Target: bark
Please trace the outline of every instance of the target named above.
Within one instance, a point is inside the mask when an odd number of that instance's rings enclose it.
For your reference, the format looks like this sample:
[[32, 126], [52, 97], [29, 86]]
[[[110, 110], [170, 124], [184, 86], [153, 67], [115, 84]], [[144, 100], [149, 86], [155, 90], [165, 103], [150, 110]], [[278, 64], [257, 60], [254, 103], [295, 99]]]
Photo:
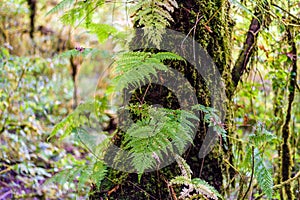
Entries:
[[[174, 23], [172, 23], [170, 29], [183, 33], [186, 35], [194, 28], [192, 36], [209, 54], [212, 58], [221, 74], [225, 73], [230, 75], [230, 42], [231, 22], [229, 19], [229, 5], [226, 1], [220, 0], [216, 1], [208, 0], [210, 1], [203, 0], [199, 1], [193, 0], [178, 0], [179, 7], [173, 14]], [[127, 175], [110, 169], [109, 180], [113, 180], [116, 176], [127, 176], [118, 186], [109, 181], [103, 184], [102, 190], [98, 193], [93, 198], [110, 196], [111, 199], [172, 199], [175, 191], [178, 195], [181, 188], [168, 188], [168, 181], [176, 175], [180, 175], [180, 171], [175, 163], [158, 171], [150, 173], [143, 174], [140, 184], [138, 182], [136, 173]], [[209, 153], [204, 159], [200, 159], [198, 155], [202, 144], [206, 134], [207, 125], [202, 121], [199, 125], [197, 134], [194, 140], [194, 145], [188, 149], [184, 156], [190, 166], [193, 173], [193, 178], [198, 177], [205, 180], [219, 191], [222, 192], [223, 175], [227, 172], [223, 171], [222, 158], [222, 154], [216, 154], [216, 152]], [[194, 89], [199, 103], [207, 106], [211, 106], [208, 88], [203, 78], [197, 71], [195, 66], [176, 61], [167, 63], [170, 67], [182, 73], [188, 80]], [[176, 109], [180, 108], [176, 99], [166, 87], [155, 85], [148, 89], [143, 87], [142, 93], [137, 95], [143, 95], [146, 89], [148, 90], [144, 100], [150, 104], [159, 104], [172, 109]], [[143, 39], [138, 35], [132, 43], [138, 46]]]
[[37, 0], [27, 0], [27, 2], [30, 8], [30, 32], [29, 30], [30, 38], [32, 39], [34, 38], [35, 20], [36, 10]]
[[[292, 156], [290, 144], [291, 137], [289, 125], [290, 125], [291, 116], [292, 110], [292, 105], [295, 97], [295, 93], [297, 81], [297, 58], [296, 60], [297, 52], [296, 45], [294, 39], [294, 38], [291, 27], [287, 27], [287, 32], [288, 42], [292, 49], [290, 58], [292, 62], [292, 69], [290, 73], [289, 92], [288, 103], [288, 107], [286, 113], [285, 121], [283, 126], [282, 129], [282, 134], [283, 142], [281, 148], [281, 170], [282, 182], [286, 181], [291, 178], [291, 172], [293, 163], [292, 162]], [[293, 191], [290, 184], [286, 184], [284, 187], [285, 193], [287, 198], [290, 199], [294, 199], [294, 196]]]

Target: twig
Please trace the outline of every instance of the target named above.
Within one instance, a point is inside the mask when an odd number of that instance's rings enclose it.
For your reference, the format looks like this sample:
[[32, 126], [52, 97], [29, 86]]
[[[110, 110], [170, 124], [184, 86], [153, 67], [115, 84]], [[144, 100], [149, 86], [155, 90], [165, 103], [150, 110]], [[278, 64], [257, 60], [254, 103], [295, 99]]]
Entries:
[[147, 93], [149, 89], [151, 84], [149, 83], [144, 94], [142, 98], [142, 105], [144, 102], [144, 100]]
[[300, 20], [300, 18], [297, 17], [286, 10], [279, 6], [273, 3], [271, 3], [271, 5], [281, 10], [287, 14], [295, 19], [299, 22]]
[[195, 28], [196, 30], [196, 27], [201, 19], [204, 17], [202, 15], [199, 19], [198, 16], [199, 18], [199, 13], [197, 13], [197, 17], [198, 19], [195, 24], [189, 31], [185, 38], [182, 40], [181, 45], [181, 49], [183, 46], [183, 44], [188, 37]]
[[169, 183], [164, 176], [161, 175], [161, 177], [167, 185], [169, 189], [169, 193], [173, 200], [177, 200], [177, 197], [175, 192], [172, 186], [172, 185], [169, 184]]
[[287, 184], [288, 184], [293, 181], [299, 178], [300, 178], [300, 171], [298, 171], [298, 172], [294, 177], [287, 180], [277, 185], [273, 186], [274, 191], [275, 190], [278, 189]]
[[234, 172], [235, 170], [243, 179], [243, 175], [230, 163], [227, 159], [224, 159], [224, 162], [228, 164], [233, 170], [234, 168]]

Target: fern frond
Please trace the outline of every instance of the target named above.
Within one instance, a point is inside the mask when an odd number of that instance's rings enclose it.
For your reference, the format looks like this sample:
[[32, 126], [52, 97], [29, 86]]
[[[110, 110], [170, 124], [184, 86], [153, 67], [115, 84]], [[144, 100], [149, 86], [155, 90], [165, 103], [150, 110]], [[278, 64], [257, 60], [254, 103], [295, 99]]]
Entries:
[[92, 172], [90, 176], [91, 180], [95, 183], [98, 188], [100, 187], [101, 182], [105, 177], [108, 171], [106, 165], [102, 162], [98, 161], [93, 165], [93, 169]]
[[174, 12], [174, 8], [178, 8], [178, 5], [176, 0], [169, 0], [167, 1], [158, 1], [157, 4], [161, 7], [163, 7], [170, 12]]
[[192, 176], [191, 177], [192, 172], [189, 166], [183, 158], [178, 155], [175, 155], [175, 158], [179, 167], [181, 171], [182, 176], [184, 176], [184, 177], [189, 179], [190, 180]]
[[95, 102], [93, 101], [89, 101], [84, 103], [83, 103], [78, 106], [75, 111], [74, 111], [54, 127], [49, 137], [48, 136], [48, 140], [57, 134], [58, 134], [59, 131], [63, 131], [63, 133], [60, 138], [62, 139], [69, 135], [73, 132], [75, 132], [78, 127], [83, 124], [88, 123], [89, 118], [89, 114], [95, 112]]
[[217, 200], [219, 198], [223, 199], [223, 197], [216, 191], [214, 187], [213, 187], [203, 180], [198, 178], [190, 179], [184, 176], [178, 176], [171, 180], [169, 184], [172, 185], [176, 184], [179, 185], [183, 185], [187, 186], [183, 188], [181, 192], [180, 199], [187, 199], [185, 198], [193, 199], [193, 197], [198, 196], [212, 199]]
[[135, 16], [133, 22], [137, 24], [144, 29], [144, 35], [146, 38], [146, 42], [154, 44], [158, 48], [160, 48], [160, 44], [162, 39], [162, 36], [165, 32], [165, 28], [170, 25], [169, 21], [173, 21], [171, 14], [174, 10], [174, 8], [178, 7], [176, 0], [150, 0], [144, 1], [144, 0], [138, 2], [136, 6], [133, 7], [132, 12], [133, 16]]
[[254, 171], [255, 169], [254, 174], [257, 180], [258, 184], [263, 191], [271, 200], [272, 197], [273, 189], [273, 180], [271, 174], [267, 168], [265, 166], [262, 158], [261, 158], [259, 150], [256, 147], [254, 150]]
[[102, 43], [110, 37], [108, 36], [115, 34], [117, 32], [116, 28], [113, 27], [107, 24], [100, 24], [90, 23], [88, 29], [90, 32], [96, 34], [98, 39], [99, 43]]
[[151, 77], [156, 77], [158, 70], [165, 71], [169, 68], [163, 64], [163, 61], [168, 60], [183, 60], [183, 58], [173, 53], [169, 52], [162, 52], [154, 54], [147, 52], [127, 52], [120, 55], [119, 56], [116, 61], [115, 73], [117, 74], [113, 81], [115, 84], [117, 90], [121, 90], [130, 86], [139, 87], [147, 81], [151, 81]]
[[77, 190], [79, 191], [83, 189], [85, 185], [91, 181], [93, 182], [99, 187], [107, 172], [107, 168], [105, 164], [101, 161], [96, 161], [89, 165], [82, 164], [78, 165], [72, 166], [72, 168], [63, 170], [64, 171], [59, 172], [52, 177], [47, 180], [44, 184], [48, 185], [54, 183], [58, 184], [63, 185], [66, 183], [71, 183], [77, 180], [78, 182], [77, 186]]
[[80, 7], [74, 7], [76, 8], [72, 8], [72, 9], [65, 12], [64, 13], [61, 17], [60, 19], [63, 24], [70, 25], [74, 26], [76, 22], [83, 18], [85, 14], [85, 10]]
[[180, 121], [181, 119], [190, 120], [197, 117], [185, 114], [180, 110], [176, 111], [163, 108], [156, 108], [148, 107], [145, 112], [147, 113], [144, 118], [131, 125], [124, 135], [123, 148], [131, 153], [132, 164], [140, 176], [145, 170], [150, 169], [158, 165], [160, 160], [164, 159], [163, 154], [170, 153], [174, 153], [170, 157], [177, 153], [182, 153], [185, 146], [193, 141], [191, 127], [194, 128], [194, 124]]
[[75, 0], [62, 0], [62, 1], [49, 11], [46, 14], [46, 16], [50, 14], [52, 14], [65, 9], [72, 6], [75, 2]]
[[249, 135], [249, 140], [251, 143], [252, 144], [257, 147], [265, 143], [277, 141], [277, 136], [271, 132], [267, 131], [261, 124], [257, 124], [255, 128], [255, 132]]
[[180, 56], [176, 54], [169, 52], [158, 52], [160, 53], [153, 54], [152, 57], [161, 61], [170, 60], [177, 60], [184, 61], [184, 59]]

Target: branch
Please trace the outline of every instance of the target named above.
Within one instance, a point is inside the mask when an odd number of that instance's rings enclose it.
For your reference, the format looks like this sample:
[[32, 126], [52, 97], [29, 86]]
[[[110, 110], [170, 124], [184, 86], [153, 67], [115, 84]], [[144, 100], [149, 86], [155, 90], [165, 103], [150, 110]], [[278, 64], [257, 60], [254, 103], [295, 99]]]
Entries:
[[281, 10], [293, 18], [298, 22], [300, 22], [300, 18], [299, 18], [296, 16], [292, 14], [286, 10], [279, 6], [273, 3], [271, 3], [271, 5]]
[[257, 36], [261, 28], [262, 15], [262, 11], [256, 8], [255, 16], [257, 16], [258, 17], [253, 17], [249, 28], [246, 40], [243, 46], [243, 50], [241, 51], [239, 56], [234, 66], [232, 73], [232, 79], [234, 87], [234, 89], [236, 88], [241, 78], [241, 77], [246, 69], [246, 67], [254, 51], [254, 47], [256, 46], [256, 42]]

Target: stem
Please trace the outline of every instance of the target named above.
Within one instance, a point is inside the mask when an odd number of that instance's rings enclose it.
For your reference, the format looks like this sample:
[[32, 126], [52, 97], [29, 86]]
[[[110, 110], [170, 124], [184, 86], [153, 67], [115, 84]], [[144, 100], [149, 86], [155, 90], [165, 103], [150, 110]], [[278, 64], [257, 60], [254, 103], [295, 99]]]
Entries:
[[254, 147], [252, 147], [252, 169], [250, 181], [247, 189], [242, 199], [245, 199], [251, 187], [253, 179], [254, 173], [254, 163], [255, 165], [254, 160]]

